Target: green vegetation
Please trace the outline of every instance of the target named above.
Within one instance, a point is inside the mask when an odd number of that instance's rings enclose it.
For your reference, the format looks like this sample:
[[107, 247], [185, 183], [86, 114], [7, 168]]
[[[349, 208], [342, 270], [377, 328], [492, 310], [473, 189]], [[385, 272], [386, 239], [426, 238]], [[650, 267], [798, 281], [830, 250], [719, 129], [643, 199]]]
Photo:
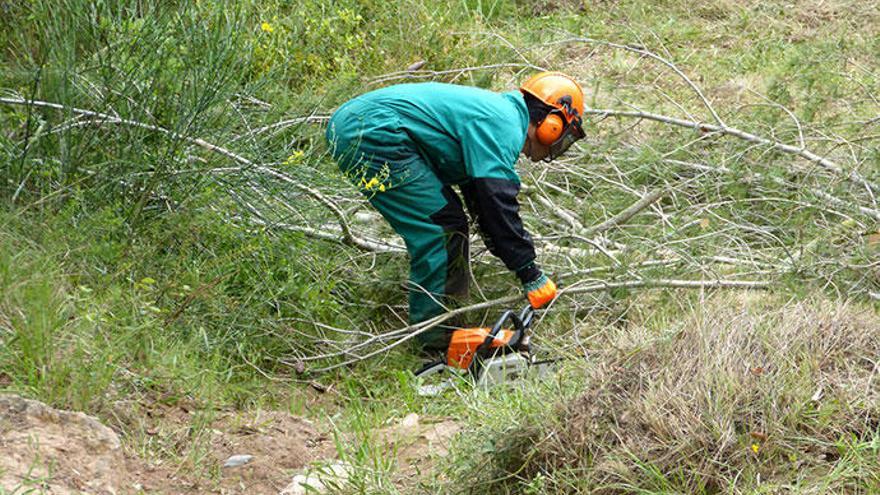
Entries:
[[[880, 14], [870, 1], [745, 2], [481, 0], [377, 2], [346, 0], [190, 2], [32, 0], [0, 3], [0, 380], [0, 389], [95, 415], [121, 433], [129, 453], [174, 463], [209, 485], [220, 477], [216, 462], [205, 454], [211, 414], [218, 410], [280, 409], [309, 417], [337, 437], [340, 453], [356, 470], [341, 493], [590, 493], [872, 493], [877, 491], [880, 380], [876, 374], [876, 299], [880, 298], [878, 194], [846, 178], [851, 171], [879, 183]], [[522, 164], [524, 221], [541, 240], [541, 262], [571, 288], [639, 280], [762, 280], [774, 287], [760, 303], [695, 291], [623, 287], [570, 293], [540, 322], [538, 341], [558, 352], [586, 352], [591, 359], [572, 361], [554, 380], [487, 392], [463, 389], [432, 400], [416, 396], [409, 372], [419, 363], [405, 348], [327, 374], [298, 375], [301, 358], [334, 350], [341, 339], [330, 327], [374, 333], [400, 328], [405, 309], [406, 258], [398, 252], [369, 252], [344, 236], [328, 204], [290, 182], [318, 191], [339, 209], [361, 239], [395, 241], [391, 232], [336, 170], [325, 150], [320, 118], [354, 95], [382, 85], [431, 79], [508, 90], [536, 66], [571, 72], [584, 84], [592, 108], [645, 111], [715, 125], [697, 93], [664, 64], [632, 52], [580, 41], [556, 43], [576, 35], [647, 49], [676, 64], [701, 89], [727, 126], [810, 151], [842, 167], [837, 174], [784, 150], [719, 133], [624, 117], [593, 115], [587, 126], [589, 138], [561, 164]], [[449, 455], [417, 480], [405, 480], [371, 432], [410, 413], [461, 420], [465, 429]], [[515, 280], [498, 261], [476, 248], [474, 302], [517, 293]], [[147, 434], [136, 419], [157, 406], [194, 409], [186, 443]], [[591, 251], [576, 228], [600, 224], [650, 192], [669, 188], [657, 203], [602, 236], [606, 253]], [[499, 307], [471, 315], [473, 325], [495, 317]], [[315, 400], [311, 379], [333, 390]], [[427, 62], [421, 70], [402, 72], [419, 59]]]

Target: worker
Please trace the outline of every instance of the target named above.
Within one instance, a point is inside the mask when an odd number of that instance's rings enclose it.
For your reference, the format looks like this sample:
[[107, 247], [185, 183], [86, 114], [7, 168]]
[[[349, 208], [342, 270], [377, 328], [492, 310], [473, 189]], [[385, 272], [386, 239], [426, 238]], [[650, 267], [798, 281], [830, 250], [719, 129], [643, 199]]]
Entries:
[[[404, 240], [410, 259], [409, 292], [409, 320], [412, 325], [445, 312], [444, 304], [467, 295], [469, 281], [468, 222], [461, 199], [452, 187], [457, 185], [488, 249], [516, 274], [532, 307], [540, 309], [556, 297], [557, 286], [537, 265], [534, 245], [520, 218], [517, 196], [521, 183], [514, 166], [520, 152], [535, 162], [554, 159], [585, 134], [581, 126], [585, 103], [582, 88], [573, 78], [558, 72], [542, 72], [527, 79], [518, 91], [498, 93], [473, 87], [439, 83], [398, 84], [369, 92], [340, 105], [329, 121], [326, 138], [340, 170], [368, 199]], [[438, 327], [416, 336], [416, 341], [426, 354], [446, 351], [452, 329]]]

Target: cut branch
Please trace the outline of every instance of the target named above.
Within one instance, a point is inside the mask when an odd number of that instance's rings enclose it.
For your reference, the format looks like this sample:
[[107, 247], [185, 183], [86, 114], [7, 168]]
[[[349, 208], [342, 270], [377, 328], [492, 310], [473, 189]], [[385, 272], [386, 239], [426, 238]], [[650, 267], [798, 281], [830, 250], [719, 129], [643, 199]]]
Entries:
[[585, 232], [585, 236], [592, 236], [597, 235], [618, 225], [624, 223], [641, 211], [648, 207], [657, 201], [669, 191], [666, 188], [654, 191], [646, 195], [621, 212], [609, 219], [599, 224], [589, 228]]
[[746, 141], [762, 145], [766, 145], [783, 152], [796, 155], [816, 164], [840, 177], [851, 181], [871, 191], [880, 192], [880, 186], [868, 180], [854, 170], [847, 173], [842, 166], [827, 158], [818, 155], [808, 150], [776, 141], [743, 131], [736, 128], [703, 123], [646, 112], [638, 111], [625, 111], [609, 109], [586, 109], [584, 113], [604, 117], [608, 116], [632, 118], [650, 120], [682, 127], [691, 128], [701, 132], [710, 132], [737, 137]]
[[398, 71], [381, 75], [370, 80], [368, 84], [372, 85], [379, 84], [402, 79], [430, 79], [439, 76], [453, 74], [459, 75], [467, 72], [471, 72], [481, 70], [505, 68], [530, 68], [536, 70], [542, 69], [529, 63], [500, 63], [498, 64], [491, 64], [436, 71], [432, 70]]
[[[372, 337], [366, 341], [356, 345], [355, 349], [361, 349], [372, 343], [387, 342], [390, 338], [394, 338], [393, 342], [361, 355], [351, 357], [333, 365], [309, 370], [313, 373], [322, 373], [350, 365], [371, 358], [388, 351], [434, 328], [453, 317], [467, 313], [513, 303], [523, 300], [521, 295], [511, 295], [456, 309], [434, 317], [428, 320]], [[769, 281], [711, 280], [691, 280], [658, 279], [654, 280], [635, 280], [616, 282], [603, 282], [586, 285], [573, 285], [560, 291], [560, 297], [609, 290], [617, 288], [626, 288], [630, 289], [641, 288], [729, 289], [750, 290], [765, 290], [774, 284]], [[318, 357], [311, 357], [294, 361], [280, 360], [285, 364], [299, 368], [304, 360], [327, 359], [352, 355], [350, 348], [340, 352], [323, 354]]]
[[329, 209], [337, 219], [341, 228], [344, 242], [352, 245], [365, 247], [373, 244], [357, 237], [352, 231], [345, 215], [339, 207], [317, 190], [302, 184], [286, 174], [257, 163], [223, 147], [211, 143], [203, 139], [183, 135], [162, 127], [133, 120], [120, 118], [109, 114], [38, 100], [29, 100], [21, 98], [0, 97], [0, 103], [15, 105], [28, 105], [59, 110], [68, 110], [75, 114], [92, 118], [88, 121], [96, 125], [113, 124], [130, 126], [145, 129], [163, 134], [173, 139], [183, 140], [233, 160], [238, 163], [249, 167], [253, 170], [273, 177], [303, 192], [317, 200]]

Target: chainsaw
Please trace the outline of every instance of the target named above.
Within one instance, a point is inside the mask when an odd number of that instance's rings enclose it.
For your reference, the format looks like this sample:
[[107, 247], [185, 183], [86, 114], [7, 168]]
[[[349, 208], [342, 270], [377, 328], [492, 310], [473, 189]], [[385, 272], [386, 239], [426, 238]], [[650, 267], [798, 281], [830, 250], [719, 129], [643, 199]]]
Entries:
[[[534, 319], [535, 310], [529, 304], [518, 314], [511, 310], [506, 310], [492, 328], [484, 327], [457, 329], [452, 334], [447, 352], [445, 356], [424, 366], [414, 373], [416, 377], [423, 379], [436, 374], [447, 373], [460, 377], [470, 377], [475, 385], [482, 387], [490, 387], [509, 382], [528, 376], [542, 376], [552, 369], [557, 360], [539, 360], [535, 357], [528, 332]], [[418, 395], [433, 396], [452, 386], [453, 377], [443, 382], [419, 386]], [[505, 328], [510, 321], [513, 325], [513, 329]]]

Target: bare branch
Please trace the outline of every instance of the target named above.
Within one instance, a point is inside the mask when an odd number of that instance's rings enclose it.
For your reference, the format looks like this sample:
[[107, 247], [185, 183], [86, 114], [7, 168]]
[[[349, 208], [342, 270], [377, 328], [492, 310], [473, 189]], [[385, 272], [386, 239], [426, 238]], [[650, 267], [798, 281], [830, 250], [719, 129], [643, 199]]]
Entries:
[[808, 150], [775, 141], [731, 127], [722, 127], [641, 111], [621, 111], [610, 109], [587, 109], [584, 113], [605, 117], [610, 116], [643, 119], [694, 129], [703, 132], [712, 132], [737, 137], [746, 141], [762, 145], [766, 145], [783, 152], [800, 156], [816, 164], [840, 177], [845, 178], [862, 186], [871, 191], [880, 192], [880, 186], [869, 181], [860, 174], [854, 170], [847, 173], [840, 165], [831, 160], [818, 155]]
[[371, 243], [358, 238], [352, 231], [346, 216], [338, 206], [327, 198], [320, 192], [297, 181], [288, 175], [263, 165], [259, 165], [244, 157], [226, 148], [208, 142], [203, 139], [186, 136], [162, 127], [133, 120], [119, 118], [108, 114], [37, 100], [28, 100], [21, 98], [14, 98], [0, 97], [0, 103], [19, 105], [29, 105], [60, 110], [66, 109], [76, 114], [92, 118], [91, 122], [97, 125], [106, 124], [117, 124], [141, 128], [167, 135], [173, 139], [177, 139], [192, 143], [205, 149], [231, 159], [254, 170], [273, 177], [296, 188], [317, 200], [329, 209], [337, 219], [341, 228], [344, 241], [352, 245], [376, 247]]
[[[634, 280], [618, 282], [603, 282], [584, 285], [574, 284], [560, 291], [559, 297], [603, 291], [618, 288], [626, 288], [630, 289], [645, 288], [728, 289], [753, 290], [763, 290], [773, 285], [771, 281], [722, 280], [691, 280], [658, 279], [654, 280]], [[454, 316], [517, 302], [523, 298], [519, 295], [512, 295], [452, 310], [420, 323], [382, 334], [385, 338], [389, 336], [398, 337], [391, 343], [362, 355], [347, 359], [342, 362], [308, 371], [314, 373], [321, 373], [350, 365], [384, 353], [436, 327]], [[326, 359], [344, 356], [346, 353], [326, 353], [320, 357]], [[297, 362], [282, 361], [285, 364], [296, 366]], [[382, 340], [377, 336], [372, 339], [370, 343]]]
[[611, 218], [595, 226], [586, 229], [584, 236], [593, 236], [601, 233], [620, 224], [624, 223], [641, 211], [656, 202], [669, 191], [666, 189], [660, 189], [647, 194], [627, 208]]
[[539, 67], [523, 63], [500, 63], [498, 64], [491, 64], [436, 71], [430, 70], [404, 71], [398, 71], [382, 75], [369, 80], [368, 84], [373, 85], [385, 83], [392, 81], [404, 79], [431, 79], [440, 76], [454, 74], [459, 75], [468, 72], [504, 68], [527, 68], [540, 70]]

